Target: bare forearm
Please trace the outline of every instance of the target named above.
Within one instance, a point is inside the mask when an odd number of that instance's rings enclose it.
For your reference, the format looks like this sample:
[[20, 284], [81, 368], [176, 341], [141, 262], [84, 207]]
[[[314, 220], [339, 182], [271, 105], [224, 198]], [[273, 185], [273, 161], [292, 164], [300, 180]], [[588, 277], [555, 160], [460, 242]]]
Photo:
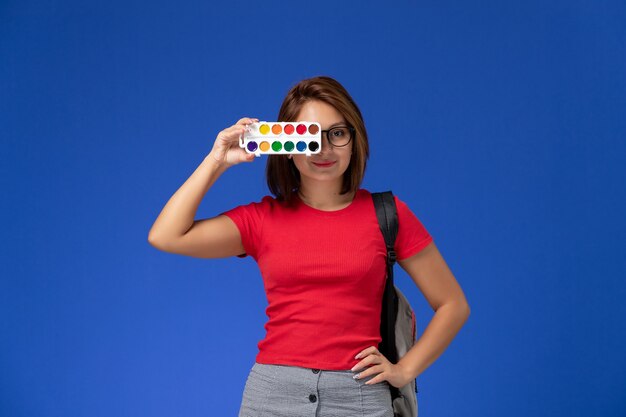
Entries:
[[148, 239], [153, 242], [160, 241], [167, 241], [178, 238], [187, 232], [193, 224], [198, 207], [207, 192], [218, 178], [228, 168], [223, 164], [219, 164], [213, 159], [213, 155], [209, 154], [179, 189], [174, 194], [169, 200], [160, 213], [150, 230]]
[[436, 312], [421, 336], [414, 345], [398, 362], [410, 375], [410, 379], [414, 379], [432, 364], [445, 350], [465, 323], [469, 315], [468, 307], [464, 304], [456, 303], [452, 303], [441, 306]]

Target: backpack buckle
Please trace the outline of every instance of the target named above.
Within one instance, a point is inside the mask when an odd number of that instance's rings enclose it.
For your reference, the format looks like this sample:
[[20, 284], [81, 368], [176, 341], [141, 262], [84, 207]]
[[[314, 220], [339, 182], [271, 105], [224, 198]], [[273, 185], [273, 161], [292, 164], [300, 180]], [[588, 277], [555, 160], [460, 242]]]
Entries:
[[388, 250], [387, 253], [387, 262], [389, 265], [393, 265], [396, 261], [396, 252], [393, 250]]

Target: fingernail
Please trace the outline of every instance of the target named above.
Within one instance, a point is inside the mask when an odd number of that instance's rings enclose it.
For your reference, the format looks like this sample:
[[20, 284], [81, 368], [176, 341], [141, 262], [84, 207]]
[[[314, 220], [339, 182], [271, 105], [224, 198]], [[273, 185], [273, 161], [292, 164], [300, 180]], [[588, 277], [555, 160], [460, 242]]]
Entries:
[[353, 376], [353, 379], [358, 379], [360, 376], [360, 374], [357, 374]]

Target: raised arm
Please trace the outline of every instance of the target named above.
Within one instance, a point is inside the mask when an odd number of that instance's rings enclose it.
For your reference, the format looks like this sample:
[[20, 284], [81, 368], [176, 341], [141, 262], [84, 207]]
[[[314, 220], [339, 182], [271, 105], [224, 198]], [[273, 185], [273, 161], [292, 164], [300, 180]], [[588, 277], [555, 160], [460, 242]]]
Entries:
[[252, 154], [247, 154], [237, 143], [240, 135], [244, 133], [247, 125], [259, 119], [242, 118], [234, 125], [220, 132], [211, 151], [193, 173], [168, 201], [149, 231], [148, 242], [158, 249], [168, 252], [202, 258], [218, 258], [234, 256], [245, 253], [239, 232], [233, 221], [226, 216], [220, 215], [207, 219], [195, 220], [197, 209], [205, 195], [215, 182], [228, 168], [241, 162], [252, 162], [256, 157]]

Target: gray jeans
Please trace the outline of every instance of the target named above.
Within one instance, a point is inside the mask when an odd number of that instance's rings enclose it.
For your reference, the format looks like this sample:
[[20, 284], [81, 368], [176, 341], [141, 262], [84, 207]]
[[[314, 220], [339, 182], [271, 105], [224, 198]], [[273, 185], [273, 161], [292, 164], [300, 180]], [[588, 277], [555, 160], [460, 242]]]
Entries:
[[346, 416], [353, 417], [394, 417], [389, 384], [385, 381], [369, 385], [364, 383], [375, 376], [371, 376], [356, 380], [351, 377], [356, 373], [349, 370], [320, 370], [295, 366], [262, 364], [255, 362], [251, 369], [246, 382], [238, 417], [296, 417], [300, 416], [321, 417], [331, 416], [336, 417]]

